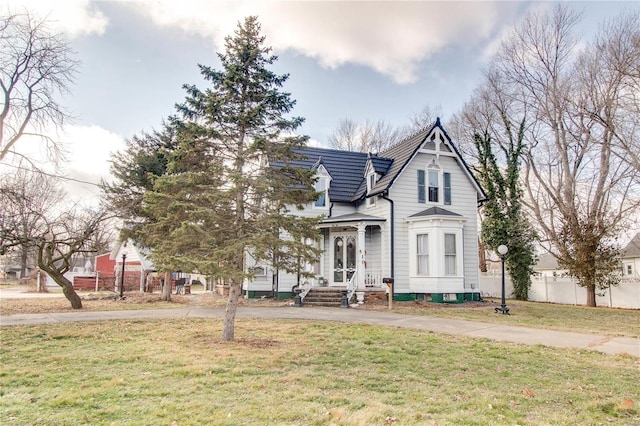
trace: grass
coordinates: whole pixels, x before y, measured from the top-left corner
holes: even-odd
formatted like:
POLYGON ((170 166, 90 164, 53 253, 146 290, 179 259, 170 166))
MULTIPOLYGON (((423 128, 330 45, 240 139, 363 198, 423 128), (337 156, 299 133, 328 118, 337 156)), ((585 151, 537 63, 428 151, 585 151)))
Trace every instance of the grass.
POLYGON ((171 321, 126 321, 10 327, 3 328, 0 346, 0 425, 138 425, 142 424, 175 425, 219 424, 224 425, 453 425, 638 424, 640 420, 640 361, 636 357, 535 346, 531 347, 385 327, 297 321, 236 320, 236 343, 220 343, 221 320, 188 319, 171 321))
MULTIPOLYGON (((500 306, 500 300, 487 299, 484 303, 446 304, 440 304, 425 302, 393 302, 393 312, 405 314, 434 316, 475 321, 560 330, 632 337, 640 338, 640 310, 608 308, 604 307, 590 308, 579 306, 511 300, 507 300, 507 305, 510 309, 510 315, 495 314, 495 307, 500 306)), ((384 307, 375 307, 380 310, 384 307)))
MULTIPOLYGON (((109 292, 77 292, 83 300, 83 311, 90 311, 153 309, 172 309, 195 305, 213 307, 226 306, 226 297, 208 292, 204 293, 188 295, 178 295, 172 294, 170 303, 162 301, 159 293, 150 294, 134 292, 126 294, 125 300, 114 299, 114 294, 109 292)), ((68 300, 62 296, 57 298, 40 298, 0 299, 0 315, 8 315, 35 313, 74 312, 68 300)), ((277 306, 288 305, 292 300, 282 300, 278 301, 254 299, 250 300, 243 300, 239 301, 242 305, 261 306, 259 305, 277 306)))
MULTIPOLYGON (((500 305, 498 300, 489 299, 484 302, 478 302, 459 304, 441 304, 425 302, 393 302, 393 311, 404 314, 434 316, 475 321, 532 327, 640 338, 640 310, 620 309, 602 307, 594 308, 578 306, 508 300, 507 303, 510 308, 510 316, 495 313, 495 307, 500 305)), ((90 311, 137 309, 166 309, 179 308, 190 305, 217 307, 226 305, 226 298, 217 294, 203 293, 188 295, 172 295, 172 302, 162 302, 158 293, 150 294, 130 293, 125 300, 116 300, 100 294, 80 292, 83 302, 83 309, 90 311)), ((69 302, 63 298, 50 298, 46 299, 0 299, 0 315, 7 315, 25 313, 72 312, 69 302)), ((240 304, 254 306, 281 306, 290 304, 292 300, 242 299, 240 304)), ((387 303, 363 305, 360 309, 387 310, 387 303)))

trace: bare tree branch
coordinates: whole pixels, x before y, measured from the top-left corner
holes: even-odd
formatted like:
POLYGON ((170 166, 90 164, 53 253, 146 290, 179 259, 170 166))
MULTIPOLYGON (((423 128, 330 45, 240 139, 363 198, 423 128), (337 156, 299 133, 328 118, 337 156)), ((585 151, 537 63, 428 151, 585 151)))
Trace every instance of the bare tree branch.
POLYGON ((38 18, 28 12, 14 13, 6 9, 0 17, 0 161, 4 160, 12 151, 17 151, 16 144, 27 136, 36 137, 44 146, 53 161, 61 158, 63 152, 59 143, 45 133, 47 128, 59 128, 70 118, 69 114, 56 99, 67 92, 74 79, 79 62, 73 58, 74 54, 61 34, 56 34, 49 28, 47 20, 38 18))

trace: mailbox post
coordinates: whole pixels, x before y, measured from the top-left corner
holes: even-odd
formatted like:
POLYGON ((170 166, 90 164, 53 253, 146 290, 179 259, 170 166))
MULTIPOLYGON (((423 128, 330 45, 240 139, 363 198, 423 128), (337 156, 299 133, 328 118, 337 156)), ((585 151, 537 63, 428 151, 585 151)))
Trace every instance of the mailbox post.
POLYGON ((391 311, 392 307, 393 295, 394 294, 393 290, 394 282, 394 278, 386 277, 388 278, 383 278, 383 283, 387 284, 388 290, 388 298, 389 308, 391 311))

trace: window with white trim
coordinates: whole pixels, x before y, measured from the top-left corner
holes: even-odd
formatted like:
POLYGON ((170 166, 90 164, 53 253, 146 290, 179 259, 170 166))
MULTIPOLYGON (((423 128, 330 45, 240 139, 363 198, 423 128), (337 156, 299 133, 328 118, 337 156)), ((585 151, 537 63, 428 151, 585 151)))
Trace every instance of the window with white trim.
MULTIPOLYGON (((376 174, 374 173, 370 173, 367 177, 367 194, 369 194, 372 190, 376 182, 376 174)), ((367 198, 367 206, 374 206, 376 201, 376 196, 372 196, 367 198)))
POLYGON ((463 232, 464 220, 457 220, 445 218, 436 221, 428 219, 420 218, 409 222, 409 242, 408 247, 410 255, 409 260, 410 279, 415 279, 414 283, 425 282, 419 280, 430 280, 440 277, 448 279, 458 279, 464 277, 463 250, 463 232))
POLYGON ((416 234, 416 275, 426 276, 429 275, 429 234, 416 234))
POLYGON ((324 178, 318 178, 315 184, 315 191, 320 193, 314 204, 315 208, 325 208, 327 204, 328 192, 326 186, 327 180, 324 178))
POLYGON ((457 261, 456 238, 456 234, 444 233, 444 252, 445 268, 444 273, 445 275, 456 276, 457 274, 457 261))
POLYGON ((315 201, 313 205, 314 209, 326 209, 330 206, 329 193, 329 189, 331 181, 331 177, 324 166, 320 165, 316 172, 316 177, 317 179, 314 185, 315 191, 319 193, 318 197, 315 201))
POLYGON ((451 174, 447 172, 442 172, 436 168, 430 168, 426 170, 418 170, 417 181, 418 203, 436 203, 448 205, 451 205, 451 198, 452 194, 451 183, 451 174))
POLYGON ((267 275, 267 267, 262 265, 256 265, 251 268, 251 271, 255 277, 263 277, 267 275))
POLYGON ((436 204, 439 200, 438 196, 439 194, 439 174, 440 174, 438 170, 428 170, 428 201, 436 204))

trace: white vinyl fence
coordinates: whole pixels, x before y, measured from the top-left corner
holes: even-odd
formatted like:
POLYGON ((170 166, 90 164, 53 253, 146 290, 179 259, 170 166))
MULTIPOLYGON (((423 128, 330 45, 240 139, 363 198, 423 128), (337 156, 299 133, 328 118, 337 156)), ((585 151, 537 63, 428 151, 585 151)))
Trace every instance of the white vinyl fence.
MULTIPOLYGON (((585 305, 587 296, 585 288, 578 286, 573 278, 563 277, 536 276, 532 278, 532 284, 529 290, 529 301, 577 305, 585 305)), ((619 285, 609 289, 596 291, 596 305, 601 306, 623 308, 640 309, 640 278, 624 278, 619 285)), ((479 287, 482 297, 501 298, 501 275, 487 275, 481 274, 479 287)), ((505 294, 507 298, 513 298, 513 288, 508 274, 505 278, 505 294)))

